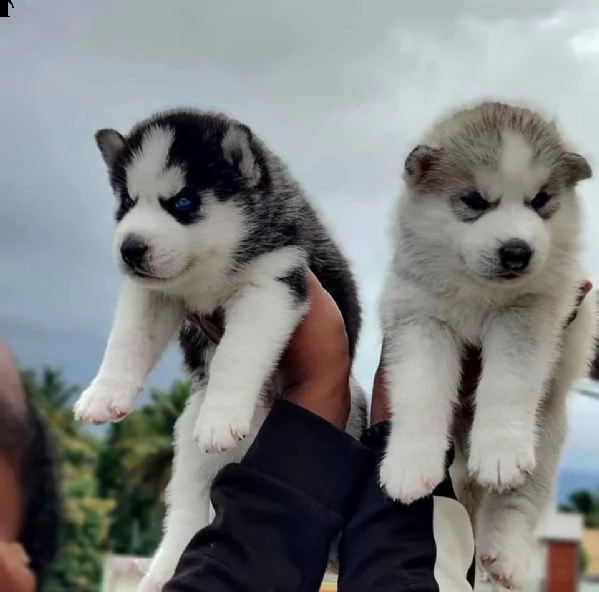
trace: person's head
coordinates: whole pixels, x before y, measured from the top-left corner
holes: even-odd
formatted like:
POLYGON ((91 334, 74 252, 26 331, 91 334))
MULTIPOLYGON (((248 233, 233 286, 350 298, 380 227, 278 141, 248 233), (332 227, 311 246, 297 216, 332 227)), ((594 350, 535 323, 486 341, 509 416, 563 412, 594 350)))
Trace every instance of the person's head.
POLYGON ((17 485, 15 493, 20 499, 16 500, 20 510, 19 515, 18 541, 22 544, 30 560, 30 567, 37 577, 39 587, 43 584, 43 575, 57 553, 60 517, 60 507, 55 465, 45 425, 41 417, 29 403, 21 381, 17 365, 6 343, 0 341, 0 456, 17 485))

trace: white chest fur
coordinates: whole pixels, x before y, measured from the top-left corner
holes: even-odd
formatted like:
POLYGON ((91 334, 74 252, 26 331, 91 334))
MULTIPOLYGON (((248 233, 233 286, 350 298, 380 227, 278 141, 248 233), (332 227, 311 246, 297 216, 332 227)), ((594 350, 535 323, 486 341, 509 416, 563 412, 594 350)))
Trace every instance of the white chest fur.
POLYGON ((461 340, 478 345, 488 323, 498 315, 511 309, 520 311, 530 317, 532 323, 537 316, 540 320, 548 316, 565 321, 574 306, 577 290, 577 281, 582 276, 576 267, 550 288, 544 284, 541 291, 536 285, 519 291, 479 285, 472 282, 456 282, 450 287, 440 288, 432 282, 428 284, 397 274, 390 275, 381 307, 383 325, 388 328, 398 319, 420 321, 432 318, 448 326, 461 340))

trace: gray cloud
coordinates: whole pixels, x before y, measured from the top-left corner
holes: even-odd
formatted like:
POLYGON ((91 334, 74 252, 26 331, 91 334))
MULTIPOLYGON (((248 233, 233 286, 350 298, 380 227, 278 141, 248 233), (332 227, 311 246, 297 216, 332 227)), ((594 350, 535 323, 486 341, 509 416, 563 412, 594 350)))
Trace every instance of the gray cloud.
MULTIPOLYGON (((368 386, 379 354, 376 304, 389 251, 388 230, 390 209, 398 189, 401 159, 426 125, 455 104, 491 95, 534 103, 554 115, 577 146, 596 164, 599 160, 594 131, 599 128, 596 98, 599 91, 599 10, 592 0, 471 0, 400 3, 395 0, 374 3, 306 0, 212 1, 199 0, 55 1, 51 3, 19 4, 2 28, 2 84, 0 91, 0 187, 0 332, 11 340, 23 364, 58 363, 81 385, 91 378, 100 359, 120 281, 111 260, 111 197, 103 166, 92 140, 94 130, 107 124, 126 130, 137 118, 174 103, 220 108, 246 121, 284 156, 307 189, 351 258, 359 275, 366 317, 356 374, 368 386)), ((587 210, 587 260, 594 279, 599 282, 599 241, 590 229, 599 227, 598 181, 590 181, 582 190, 587 210)), ((155 384, 167 384, 178 372, 177 356, 172 352, 152 377, 155 384)), ((576 442, 583 429, 572 431, 574 457, 588 459, 576 442)), ((587 410, 573 405, 574 421, 587 410)))

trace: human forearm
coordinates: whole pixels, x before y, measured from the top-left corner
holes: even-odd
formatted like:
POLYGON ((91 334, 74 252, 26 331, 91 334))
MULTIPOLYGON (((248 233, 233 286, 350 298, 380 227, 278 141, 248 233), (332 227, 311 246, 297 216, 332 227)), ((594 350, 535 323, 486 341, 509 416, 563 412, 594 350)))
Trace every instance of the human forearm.
MULTIPOLYGON (((408 505, 393 501, 384 494, 379 482, 378 471, 376 467, 366 480, 362 493, 356 501, 351 518, 346 522, 340 545, 340 576, 338 588, 340 592, 393 592, 407 590, 411 592, 471 592, 473 584, 473 562, 474 546, 472 530, 466 511, 456 499, 449 477, 437 486, 433 494, 408 505)), ((389 427, 388 422, 379 422, 367 431, 362 441, 379 460, 382 456, 389 427)))
POLYGON ((322 419, 291 403, 279 402, 274 406, 256 440, 241 463, 227 466, 215 479, 212 489, 212 500, 217 514, 213 523, 196 535, 185 552, 173 579, 165 586, 165 592, 263 592, 268 589, 308 592, 318 590, 326 567, 330 544, 343 523, 355 492, 360 487, 365 475, 372 470, 373 456, 354 440, 322 419))

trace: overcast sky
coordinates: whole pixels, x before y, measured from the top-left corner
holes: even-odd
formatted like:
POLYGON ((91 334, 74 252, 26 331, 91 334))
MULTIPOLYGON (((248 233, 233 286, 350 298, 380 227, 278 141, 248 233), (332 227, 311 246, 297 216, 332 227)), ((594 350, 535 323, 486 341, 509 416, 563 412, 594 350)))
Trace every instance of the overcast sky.
MULTIPOLYGON (((369 387, 379 352, 377 300, 389 252, 389 210, 397 194, 403 157, 421 132, 437 115, 466 101, 494 97, 536 105, 557 118, 572 141, 599 172, 599 6, 592 0, 439 0, 403 3, 396 0, 252 0, 86 0, 14 0, 10 19, 0 20, 0 334, 10 342, 23 366, 57 365, 73 381, 84 386, 93 376, 101 359, 120 280, 111 259, 112 195, 92 135, 98 127, 112 126, 125 131, 138 119, 166 106, 187 105, 221 109, 246 122, 287 160, 353 262, 360 281, 365 320, 356 372, 361 381, 369 387)), ((599 402, 576 397, 571 404, 571 436, 563 462, 571 468, 599 473, 599 402)), ((599 179, 584 183, 586 258, 591 277, 599 286, 599 179)), ((177 353, 172 350, 152 376, 150 385, 166 386, 180 373, 177 353)))

